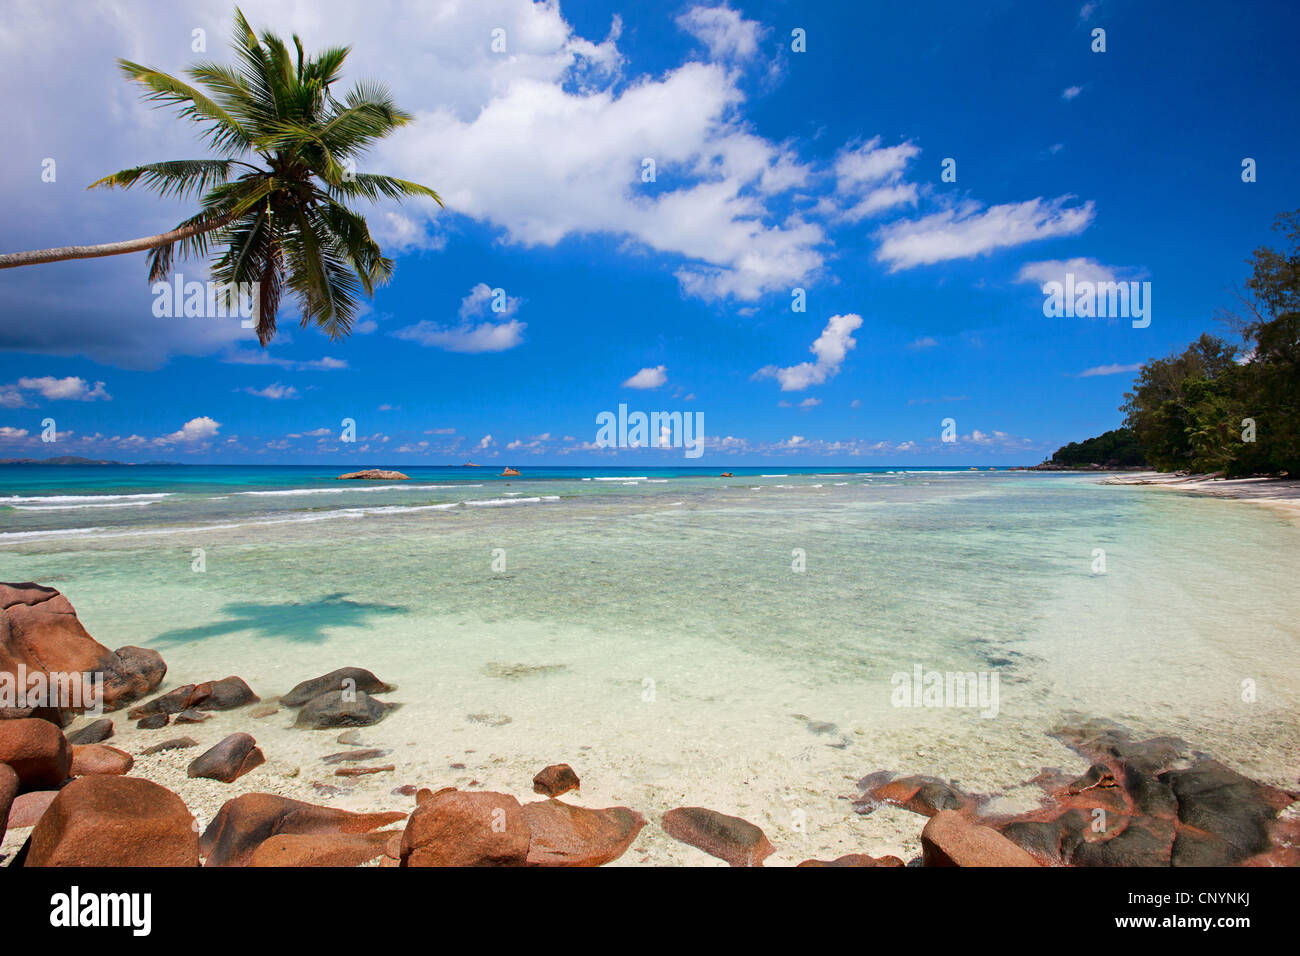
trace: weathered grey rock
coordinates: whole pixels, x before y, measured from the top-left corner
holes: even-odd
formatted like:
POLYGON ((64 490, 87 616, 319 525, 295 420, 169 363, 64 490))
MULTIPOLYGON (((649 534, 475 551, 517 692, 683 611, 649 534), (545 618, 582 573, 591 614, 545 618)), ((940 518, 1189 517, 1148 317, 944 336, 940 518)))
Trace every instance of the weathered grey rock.
POLYGON ((397 688, 381 680, 369 670, 356 667, 344 667, 321 676, 300 683, 280 699, 283 705, 289 707, 300 707, 323 694, 335 691, 359 691, 371 695, 389 693, 397 688))
POLYGON ((366 726, 376 723, 386 715, 389 707, 360 690, 351 695, 339 690, 316 696, 302 707, 295 722, 295 727, 315 729, 366 726))
POLYGON ((112 719, 106 718, 101 718, 65 735, 70 745, 86 745, 100 743, 112 737, 114 730, 112 719))

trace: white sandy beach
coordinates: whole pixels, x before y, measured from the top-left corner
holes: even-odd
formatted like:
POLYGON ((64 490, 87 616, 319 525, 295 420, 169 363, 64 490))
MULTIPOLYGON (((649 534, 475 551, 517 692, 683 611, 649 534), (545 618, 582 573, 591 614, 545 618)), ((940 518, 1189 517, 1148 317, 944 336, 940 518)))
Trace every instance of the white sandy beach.
POLYGON ((1137 472, 1109 476, 1101 483, 1110 484, 1137 485, 1249 501, 1280 510, 1300 523, 1300 478, 1256 478, 1226 479, 1215 475, 1151 472, 1137 472))

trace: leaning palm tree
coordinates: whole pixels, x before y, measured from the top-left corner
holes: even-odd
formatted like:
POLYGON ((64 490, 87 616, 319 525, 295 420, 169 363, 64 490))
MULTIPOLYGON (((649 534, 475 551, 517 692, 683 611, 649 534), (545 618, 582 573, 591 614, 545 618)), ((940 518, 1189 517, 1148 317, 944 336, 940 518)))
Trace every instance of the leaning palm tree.
POLYGON ((177 107, 181 116, 201 126, 209 146, 222 158, 164 161, 121 170, 90 185, 128 188, 139 183, 161 195, 185 199, 201 193, 200 211, 166 233, 123 242, 0 255, 0 268, 149 250, 149 281, 166 280, 175 254, 216 258, 210 273, 227 291, 246 284, 257 288, 257 334, 264 347, 275 334, 278 305, 286 289, 298 298, 304 327, 313 322, 334 340, 348 335, 362 289, 369 296, 392 275, 394 265, 371 236, 365 219, 349 206, 348 201, 426 196, 443 205, 434 190, 403 179, 355 172, 355 162, 376 141, 412 120, 378 83, 359 82, 339 100, 332 90, 350 48, 337 46, 307 60, 298 36, 294 35, 295 58, 278 36, 266 31, 259 37, 236 8, 235 67, 203 62, 186 71, 196 86, 163 72, 119 59, 122 74, 146 87, 145 100, 177 107))

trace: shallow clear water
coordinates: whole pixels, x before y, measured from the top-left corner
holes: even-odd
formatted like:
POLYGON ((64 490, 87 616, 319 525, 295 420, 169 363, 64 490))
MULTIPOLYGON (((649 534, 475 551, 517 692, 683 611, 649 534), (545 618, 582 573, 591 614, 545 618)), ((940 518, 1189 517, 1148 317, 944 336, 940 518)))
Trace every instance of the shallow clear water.
MULTIPOLYGON (((848 781, 880 768, 942 775, 977 791, 1013 787, 1044 766, 1078 761, 1046 732, 1077 715, 1110 717, 1142 733, 1175 733, 1258 778, 1293 786, 1299 771, 1300 529, 1272 511, 1246 503, 1100 484, 1092 477, 997 472, 822 472, 767 468, 730 479, 681 472, 560 470, 505 480, 477 469, 420 469, 396 488, 338 483, 322 469, 178 469, 65 477, 0 474, 0 580, 33 580, 63 589, 91 633, 111 648, 132 642, 159 648, 170 666, 167 686, 239 673, 265 698, 340 665, 362 665, 397 683, 402 708, 366 734, 398 747, 400 781, 442 785, 471 779, 523 794, 533 771, 550 762, 569 760, 584 777, 584 793, 652 811, 691 801, 788 828, 791 805, 805 807, 813 847, 850 851, 871 824, 847 812, 848 781), (892 675, 922 670, 997 673, 997 717, 966 707, 894 707, 892 675), (77 501, 88 494, 166 494, 161 498, 77 501), (1094 549, 1105 549, 1106 573, 1094 573, 1094 549), (1254 703, 1241 699, 1247 679, 1258 687, 1254 703), (194 571, 195 549, 203 549, 204 572, 194 571)), ((274 718, 254 731, 270 755, 307 760, 337 744, 274 718)))

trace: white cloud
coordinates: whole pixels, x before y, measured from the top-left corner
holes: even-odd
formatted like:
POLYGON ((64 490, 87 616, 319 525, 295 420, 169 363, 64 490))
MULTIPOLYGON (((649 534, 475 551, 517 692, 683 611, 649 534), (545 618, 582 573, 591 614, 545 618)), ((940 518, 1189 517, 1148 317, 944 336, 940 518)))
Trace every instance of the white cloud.
POLYGON ((652 389, 660 387, 667 382, 666 366, 660 366, 643 368, 622 383, 623 387, 638 389, 652 389))
POLYGON ((0 426, 0 440, 11 441, 19 440, 25 438, 29 434, 27 430, 8 426, 0 426))
POLYGON ((716 60, 747 60, 756 55, 760 38, 764 30, 759 22, 746 20, 737 12, 724 5, 717 7, 694 7, 676 18, 677 25, 707 46, 711 57, 716 60))
POLYGON ((504 291, 481 282, 476 284, 462 300, 459 309, 460 325, 444 326, 426 319, 391 333, 398 338, 454 352, 473 353, 504 351, 521 344, 527 324, 516 320, 475 322, 473 319, 491 314, 507 318, 518 311, 521 299, 507 296, 504 291))
POLYGON ((1131 373, 1138 371, 1143 367, 1143 363, 1135 363, 1133 364, 1111 364, 1098 366, 1087 369, 1079 373, 1078 378, 1131 373))
POLYGON ((1065 88, 1062 93, 1062 99, 1066 101, 1071 101, 1080 95, 1083 91, 1083 87, 1075 85, 1065 88))
POLYGON ((755 373, 755 378, 774 377, 780 382, 783 391, 799 391, 816 384, 821 384, 838 373, 848 351, 857 345, 852 333, 862 325, 862 317, 856 314, 832 315, 823 331, 810 347, 810 351, 816 356, 816 360, 785 368, 767 366, 755 373))
POLYGON ((155 444, 164 444, 181 443, 190 444, 207 441, 217 436, 221 424, 206 415, 188 420, 178 431, 155 439, 155 444))
POLYGON ((515 314, 521 304, 520 299, 505 295, 504 290, 496 290, 480 281, 462 300, 459 312, 460 319, 465 320, 486 315, 490 307, 494 314, 507 318, 515 314))
POLYGON ((47 400, 73 400, 84 401, 111 400, 111 396, 106 392, 104 381, 96 382, 93 387, 79 377, 56 378, 51 375, 37 378, 23 377, 16 384, 17 389, 34 390, 47 400))
POLYGON ((979 203, 969 202, 914 220, 902 220, 884 227, 877 232, 881 242, 876 254, 877 260, 889 263, 891 272, 950 260, 968 258, 1042 239, 1075 235, 1087 228, 1094 216, 1094 205, 1091 201, 1072 207, 1066 205, 1070 195, 1051 200, 1038 198, 1022 202, 996 205, 980 211, 979 203))
POLYGON ((1054 281, 1064 283, 1066 274, 1073 274, 1076 282, 1110 282, 1118 280, 1119 274, 1116 268, 1085 257, 1078 257, 1066 260, 1048 260, 1025 263, 1019 271, 1016 281, 1021 283, 1032 282, 1041 285, 1054 281))
POLYGON ((937 347, 939 343, 936 339, 930 336, 925 336, 917 339, 910 343, 909 348, 915 350, 927 349, 937 347))
POLYGON ((517 320, 500 323, 484 322, 476 324, 465 324, 455 327, 443 327, 427 319, 393 333, 395 337, 428 346, 455 352, 470 353, 496 352, 507 350, 521 344, 526 324, 517 320))
POLYGON ((287 399, 294 399, 300 397, 296 387, 283 385, 277 382, 260 389, 255 389, 250 386, 243 389, 246 393, 255 396, 274 400, 287 399))

